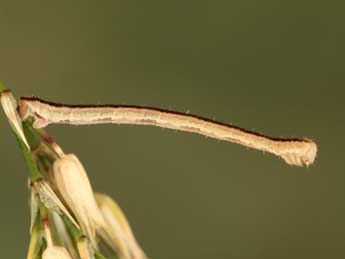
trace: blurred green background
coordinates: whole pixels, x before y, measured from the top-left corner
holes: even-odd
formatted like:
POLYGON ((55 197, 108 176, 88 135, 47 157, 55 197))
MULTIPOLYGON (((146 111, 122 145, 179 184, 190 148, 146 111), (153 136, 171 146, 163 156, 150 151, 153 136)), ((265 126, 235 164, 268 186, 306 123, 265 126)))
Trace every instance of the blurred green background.
MULTIPOLYGON (((115 125, 85 126, 48 126, 48 130, 66 152, 76 153, 84 164, 96 190, 108 193, 116 199, 125 211, 141 244, 151 258, 296 258, 345 258, 345 178, 344 145, 345 27, 344 8, 339 1, 280 1, 274 0, 254 1, 115 1, 16 1, 2 0, 0 7, 0 78, 17 96, 34 95, 51 101, 75 104, 105 103, 146 105, 193 113, 275 136, 312 138, 319 144, 319 153, 315 165, 308 168, 291 167, 270 155, 195 135, 150 127, 115 125)), ((29 237, 29 218, 26 170, 14 138, 2 113, 0 120, 1 139, 0 228, 1 258, 25 258, 29 237)))

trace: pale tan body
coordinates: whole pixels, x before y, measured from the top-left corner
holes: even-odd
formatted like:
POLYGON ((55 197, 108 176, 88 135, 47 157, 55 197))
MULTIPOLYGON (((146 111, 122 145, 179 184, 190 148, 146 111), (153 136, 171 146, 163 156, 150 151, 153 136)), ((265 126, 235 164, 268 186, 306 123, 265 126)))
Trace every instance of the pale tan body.
POLYGON ((312 164, 316 156, 317 150, 317 146, 313 141, 306 139, 278 139, 265 136, 230 125, 228 125, 191 115, 161 110, 153 108, 122 106, 72 106, 50 103, 34 98, 29 98, 25 97, 20 100, 19 105, 19 112, 23 120, 29 116, 34 116, 34 127, 40 128, 54 123, 79 125, 108 123, 125 124, 150 125, 196 133, 213 138, 230 142, 234 142, 242 145, 274 154, 284 159, 288 164, 293 165, 300 166, 312 164))

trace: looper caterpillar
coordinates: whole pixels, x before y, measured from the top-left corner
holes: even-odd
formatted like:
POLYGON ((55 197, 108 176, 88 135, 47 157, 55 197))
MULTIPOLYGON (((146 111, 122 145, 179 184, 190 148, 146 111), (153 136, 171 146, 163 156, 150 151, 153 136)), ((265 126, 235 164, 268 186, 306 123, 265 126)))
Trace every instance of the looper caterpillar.
POLYGON ((149 125, 195 133, 217 139, 236 143, 259 150, 271 153, 282 158, 287 164, 298 166, 309 165, 313 163, 317 152, 317 145, 311 140, 304 138, 299 139, 279 138, 270 137, 235 126, 223 123, 193 115, 176 112, 155 108, 124 105, 70 105, 50 102, 34 97, 22 97, 19 102, 18 110, 20 115, 23 120, 30 116, 34 118, 33 126, 36 128, 44 127, 50 124, 70 124, 74 125, 101 124, 105 123, 124 124, 149 125))

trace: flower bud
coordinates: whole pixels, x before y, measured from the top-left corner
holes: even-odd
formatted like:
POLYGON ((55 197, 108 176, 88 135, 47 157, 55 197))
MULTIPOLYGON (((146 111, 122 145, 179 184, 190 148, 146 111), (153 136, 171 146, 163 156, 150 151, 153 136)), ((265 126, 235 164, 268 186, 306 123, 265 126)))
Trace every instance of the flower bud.
POLYGON ((56 185, 62 197, 74 214, 84 233, 88 235, 92 243, 96 245, 95 239, 96 233, 96 229, 101 226, 104 226, 104 219, 96 203, 90 182, 84 169, 78 158, 72 154, 68 154, 57 160, 53 163, 54 175, 56 185))
POLYGON ((72 259, 70 255, 68 253, 65 248, 58 246, 51 246, 46 248, 42 255, 42 259, 72 259))
POLYGON ((126 248, 131 256, 130 258, 137 259, 142 259, 147 258, 144 252, 140 247, 137 242, 135 238, 127 220, 124 214, 120 208, 115 201, 108 196, 104 194, 96 193, 95 195, 98 205, 107 224, 107 231, 112 238, 114 243, 116 243, 120 240, 125 243, 126 248))

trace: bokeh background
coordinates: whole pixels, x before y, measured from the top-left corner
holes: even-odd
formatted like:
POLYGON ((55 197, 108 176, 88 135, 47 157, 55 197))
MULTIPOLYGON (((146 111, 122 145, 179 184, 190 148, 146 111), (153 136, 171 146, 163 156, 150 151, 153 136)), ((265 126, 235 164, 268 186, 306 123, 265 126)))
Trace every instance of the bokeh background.
MULTIPOLYGON (((274 0, 216 1, 80 1, 16 1, 2 0, 0 7, 0 78, 17 96, 34 95, 50 101, 78 104, 105 103, 146 105, 193 113, 275 136, 298 137, 306 136, 315 140, 320 147, 316 164, 308 168, 291 167, 270 155, 195 135, 152 127, 115 125, 85 126, 48 126, 48 131, 66 151, 77 154, 86 168, 95 189, 109 194, 114 197, 125 211, 141 244, 151 258, 178 259, 193 258, 345 258, 345 176, 344 147, 345 26, 344 9, 340 1, 280 1, 274 0)), ((1 258, 25 258, 29 239, 29 218, 26 170, 14 138, 5 119, 0 116, 1 181, 0 186, 0 228, 1 258)))

